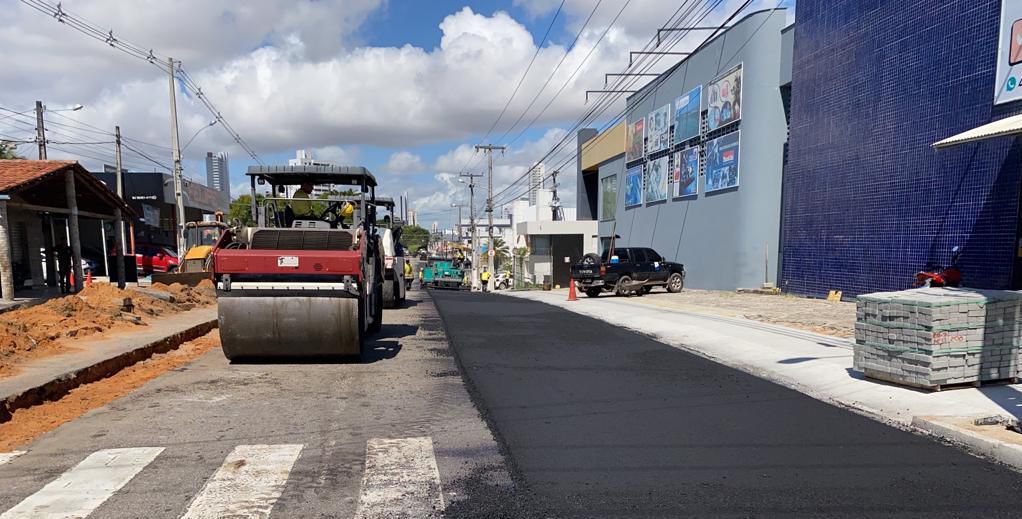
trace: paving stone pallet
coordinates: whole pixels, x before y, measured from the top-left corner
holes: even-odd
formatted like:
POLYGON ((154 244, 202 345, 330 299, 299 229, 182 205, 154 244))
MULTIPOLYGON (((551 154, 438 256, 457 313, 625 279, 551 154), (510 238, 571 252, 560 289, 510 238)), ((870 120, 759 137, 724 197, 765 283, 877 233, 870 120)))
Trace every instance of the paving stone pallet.
POLYGON ((1020 376, 1020 346, 1022 342, 1022 292, 953 288, 922 288, 911 290, 868 294, 858 297, 853 367, 869 377, 911 386, 938 390, 947 385, 986 383, 996 381, 1011 381, 1020 376))

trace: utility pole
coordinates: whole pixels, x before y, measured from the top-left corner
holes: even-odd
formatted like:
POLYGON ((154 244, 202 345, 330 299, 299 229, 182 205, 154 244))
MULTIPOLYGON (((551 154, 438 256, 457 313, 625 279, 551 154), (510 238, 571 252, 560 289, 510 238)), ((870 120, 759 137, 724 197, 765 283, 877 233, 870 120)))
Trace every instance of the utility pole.
POLYGON ((491 144, 489 145, 475 145, 476 151, 485 150, 488 156, 488 192, 486 210, 488 214, 488 234, 489 238, 488 251, 488 268, 489 276, 487 290, 493 292, 495 279, 494 272, 494 260, 495 256, 493 228, 493 150, 500 150, 503 154, 505 146, 496 146, 491 144))
POLYGON ((476 291, 480 289, 479 283, 478 260, 478 244, 477 227, 475 222, 474 199, 474 179, 483 176, 480 174, 462 174, 459 176, 468 178, 468 186, 470 190, 470 225, 471 231, 472 261, 471 282, 472 290, 476 291))
POLYGON ((551 172, 552 182, 552 198, 551 202, 552 218, 553 221, 558 221, 562 219, 560 216, 560 203, 557 192, 557 176, 559 173, 558 169, 551 172))
POLYGON ((173 181, 175 193, 175 197, 177 228, 177 250, 180 264, 184 265, 185 247, 185 239, 184 235, 185 223, 185 212, 183 198, 183 189, 180 145, 179 141, 176 104, 174 62, 171 57, 167 59, 168 70, 170 116, 171 128, 171 144, 173 159, 173 181))
MULTIPOLYGON (((117 208, 114 213, 115 219, 115 245, 117 252, 115 258, 116 262, 117 284, 118 288, 124 289, 126 285, 125 280, 125 271, 124 258, 126 254, 125 245, 125 229, 121 209, 117 208)), ((124 200, 124 184, 122 164, 121 135, 119 126, 115 126, 116 192, 119 199, 124 200)))
POLYGON ((37 133, 36 139, 38 146, 38 154, 39 160, 46 160, 47 156, 45 132, 43 113, 44 109, 43 103, 38 100, 35 103, 35 108, 37 123, 36 129, 37 133))

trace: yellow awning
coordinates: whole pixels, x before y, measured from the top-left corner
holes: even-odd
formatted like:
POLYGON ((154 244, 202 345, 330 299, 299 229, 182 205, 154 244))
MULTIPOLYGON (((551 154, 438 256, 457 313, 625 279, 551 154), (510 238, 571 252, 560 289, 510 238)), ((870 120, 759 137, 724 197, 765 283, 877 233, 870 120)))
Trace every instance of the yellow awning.
POLYGON ((934 143, 932 146, 938 149, 992 138, 1017 134, 1022 133, 1022 114, 1020 114, 986 124, 934 143))

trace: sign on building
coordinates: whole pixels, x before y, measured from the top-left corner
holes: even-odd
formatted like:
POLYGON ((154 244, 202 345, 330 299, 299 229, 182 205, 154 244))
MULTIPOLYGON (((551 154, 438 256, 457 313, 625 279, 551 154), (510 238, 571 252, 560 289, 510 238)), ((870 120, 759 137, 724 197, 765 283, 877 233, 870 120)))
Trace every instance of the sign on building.
POLYGON ((1017 0, 1002 0, 997 63, 997 67, 994 104, 1005 103, 1022 99, 1022 3, 1017 0))

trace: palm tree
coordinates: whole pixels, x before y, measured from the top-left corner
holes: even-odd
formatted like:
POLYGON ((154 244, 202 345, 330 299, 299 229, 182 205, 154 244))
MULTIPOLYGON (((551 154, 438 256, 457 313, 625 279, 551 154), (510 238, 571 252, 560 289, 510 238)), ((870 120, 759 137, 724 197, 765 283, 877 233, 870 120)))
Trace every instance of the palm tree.
POLYGON ((510 257, 510 252, 508 246, 501 237, 494 237, 493 250, 495 251, 494 264, 494 269, 499 269, 510 257))

